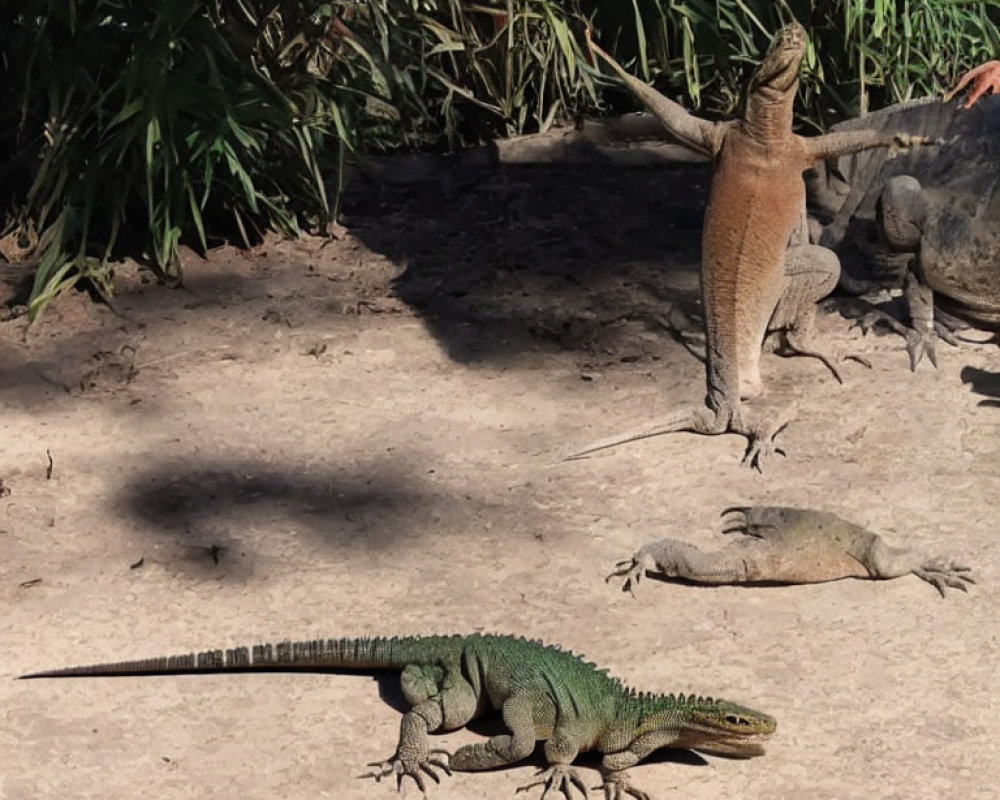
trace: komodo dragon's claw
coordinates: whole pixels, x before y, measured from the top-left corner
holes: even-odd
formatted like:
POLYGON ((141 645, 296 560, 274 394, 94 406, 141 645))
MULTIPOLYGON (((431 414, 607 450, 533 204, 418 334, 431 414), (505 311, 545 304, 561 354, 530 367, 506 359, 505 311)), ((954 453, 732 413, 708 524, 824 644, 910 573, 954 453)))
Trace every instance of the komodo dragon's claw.
POLYGON ((745 534, 749 533, 750 524, 747 520, 747 512, 750 509, 746 506, 730 506, 729 508, 725 508, 719 516, 722 517, 722 533, 740 533, 745 534), (725 518, 730 515, 733 515, 728 519, 725 518))
POLYGON ((427 795, 427 789, 422 773, 432 778, 436 783, 440 784, 440 776, 435 773, 433 768, 440 769, 450 776, 452 772, 447 759, 450 759, 450 753, 442 749, 431 749, 425 754, 414 759, 404 759, 397 756, 384 761, 370 762, 366 765, 375 768, 371 771, 363 774, 358 777, 367 778, 374 778, 376 782, 380 782, 382 778, 391 775, 396 775, 397 790, 401 791, 404 777, 408 776, 412 778, 423 795, 427 795), (444 756, 445 760, 441 760, 440 756, 444 756))
POLYGON ((737 533, 748 533, 748 526, 747 513, 750 507, 742 506, 731 506, 724 509, 719 516, 723 518, 723 527, 721 532, 724 534, 737 533), (734 516, 730 519, 725 518, 730 515, 734 516))
POLYGON ((737 533, 756 538, 764 538, 761 533, 761 529, 777 527, 774 512, 780 514, 785 510, 762 506, 731 506, 723 510, 720 515, 723 519, 723 526, 721 533, 726 534, 737 533), (734 515, 729 519, 724 519, 728 515, 734 515))
POLYGON ((903 292, 910 310, 912 326, 905 334, 906 346, 910 358, 911 372, 915 370, 924 354, 933 366, 937 368, 936 352, 934 348, 935 336, 933 292, 930 287, 922 284, 911 271, 904 280, 903 292))
POLYGON ((783 449, 775 445, 773 439, 789 423, 785 422, 771 436, 750 440, 741 463, 745 464, 759 473, 763 473, 763 465, 775 454, 785 457, 786 453, 783 449))
POLYGON ((946 595, 945 588, 952 588, 967 592, 967 584, 975 584, 976 582, 971 575, 962 574, 970 571, 970 567, 957 564, 943 557, 938 557, 927 562, 918 569, 914 570, 914 574, 933 585, 938 591, 943 599, 946 595))
POLYGON ((906 347, 910 362, 911 371, 915 371, 925 354, 930 362, 937 369, 937 362, 935 346, 935 337, 931 334, 926 333, 910 327, 905 333, 906 347))
POLYGON ((789 422, 785 421, 771 434, 756 438, 751 438, 748 444, 741 463, 746 465, 760 473, 763 473, 763 465, 775 454, 785 457, 786 453, 783 449, 775 445, 774 439, 789 422))
POLYGON ((864 335, 882 323, 904 338, 910 362, 911 372, 915 370, 925 355, 933 366, 937 367, 935 343, 938 337, 953 346, 957 346, 958 341, 945 326, 939 326, 935 320, 932 330, 926 332, 913 327, 908 327, 883 310, 872 310, 855 321, 851 327, 859 327, 864 335))
POLYGON ((782 448, 776 445, 775 439, 798 416, 798 405, 793 403, 778 414, 774 420, 765 424, 759 424, 748 428, 741 428, 736 431, 748 437, 748 444, 741 463, 763 473, 763 465, 774 453, 783 457, 787 454, 782 448))
POLYGON ((624 577, 625 581, 621 587, 622 591, 628 591, 634 599, 635 595, 633 587, 637 587, 645 572, 646 567, 638 557, 628 559, 617 562, 613 572, 606 576, 605 581, 607 584, 614 578, 624 577))
POLYGON ((850 328, 859 328, 865 336, 879 325, 884 324, 893 331, 904 337, 909 329, 897 319, 887 312, 880 309, 873 309, 854 320, 850 328))

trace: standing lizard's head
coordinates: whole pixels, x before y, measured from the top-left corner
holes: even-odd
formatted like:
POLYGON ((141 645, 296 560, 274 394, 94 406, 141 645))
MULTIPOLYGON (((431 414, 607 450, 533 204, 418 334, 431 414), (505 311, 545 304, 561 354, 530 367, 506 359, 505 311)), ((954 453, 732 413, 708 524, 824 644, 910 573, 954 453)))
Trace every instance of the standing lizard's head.
POLYGON ((776 719, 768 715, 730 702, 709 697, 664 695, 659 697, 642 717, 638 734, 655 738, 659 732, 665 737, 662 746, 694 750, 705 753, 741 757, 759 756, 765 752, 761 743, 777 729, 776 719))
POLYGON ((781 28, 775 35, 767 53, 752 77, 749 87, 750 93, 768 89, 783 93, 794 87, 798 78, 799 68, 806 51, 806 34, 802 26, 797 23, 792 23, 781 28))

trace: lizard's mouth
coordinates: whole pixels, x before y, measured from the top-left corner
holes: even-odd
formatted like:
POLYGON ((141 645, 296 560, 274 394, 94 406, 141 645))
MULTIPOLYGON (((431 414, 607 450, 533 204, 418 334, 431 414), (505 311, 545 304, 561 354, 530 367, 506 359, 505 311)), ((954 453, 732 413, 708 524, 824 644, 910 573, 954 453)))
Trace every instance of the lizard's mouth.
POLYGON ((763 743, 775 731, 777 726, 774 719, 758 712, 753 718, 737 713, 727 712, 723 717, 714 721, 701 719, 692 719, 672 746, 709 754, 745 758, 762 755, 765 751, 763 743))
POLYGON ((800 25, 795 23, 783 27, 775 36, 766 56, 757 69, 751 81, 750 90, 766 87, 782 92, 791 88, 797 80, 800 64, 805 54, 806 44, 805 30, 800 25))
POLYGON ((702 744, 696 744, 690 745, 690 749, 703 753, 738 758, 748 758, 762 755, 766 752, 762 743, 764 736, 755 735, 748 737, 718 738, 707 740, 702 744))

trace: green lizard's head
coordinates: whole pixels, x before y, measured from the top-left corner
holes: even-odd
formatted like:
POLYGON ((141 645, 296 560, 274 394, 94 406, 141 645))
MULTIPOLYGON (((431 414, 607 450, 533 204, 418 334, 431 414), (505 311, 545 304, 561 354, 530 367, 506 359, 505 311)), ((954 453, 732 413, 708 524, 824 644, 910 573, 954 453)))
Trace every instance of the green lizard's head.
POLYGON ((764 753, 762 742, 776 730, 776 720, 768 715, 730 702, 709 697, 665 695, 659 698, 640 721, 639 734, 655 736, 658 731, 669 737, 663 746, 694 750, 705 753, 741 757, 753 757, 764 753))
POLYGON ((749 88, 751 94, 761 89, 770 89, 780 92, 785 92, 794 87, 798 77, 800 64, 806 52, 806 34, 802 26, 797 23, 792 23, 780 29, 773 38, 769 50, 752 77, 749 88))

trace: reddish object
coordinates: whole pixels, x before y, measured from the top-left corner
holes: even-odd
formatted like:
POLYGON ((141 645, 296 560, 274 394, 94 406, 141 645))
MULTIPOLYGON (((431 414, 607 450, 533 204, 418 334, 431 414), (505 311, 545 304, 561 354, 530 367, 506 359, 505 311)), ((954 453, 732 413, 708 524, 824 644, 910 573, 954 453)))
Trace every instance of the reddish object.
POLYGON ((965 73, 954 88, 946 94, 944 99, 948 100, 961 91, 972 81, 973 85, 963 107, 969 109, 979 98, 988 93, 1000 93, 1000 60, 994 60, 985 63, 965 73))

